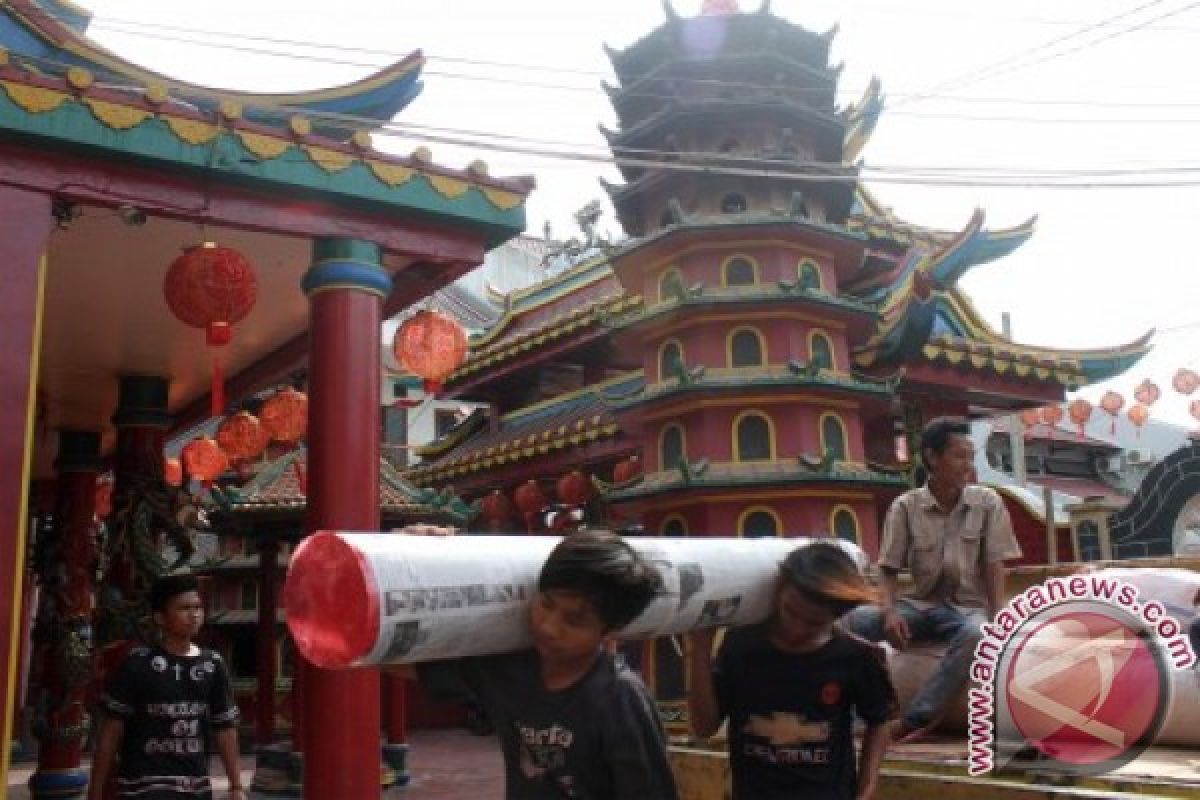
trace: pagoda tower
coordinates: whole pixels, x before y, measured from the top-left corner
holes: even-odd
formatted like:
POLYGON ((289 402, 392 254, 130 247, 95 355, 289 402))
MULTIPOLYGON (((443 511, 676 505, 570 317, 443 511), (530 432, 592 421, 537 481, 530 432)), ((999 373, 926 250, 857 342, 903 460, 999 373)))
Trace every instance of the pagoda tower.
POLYGON ((869 464, 863 434, 870 418, 891 419, 895 382, 887 375, 867 376, 852 370, 852 348, 874 330, 878 307, 843 290, 865 262, 866 241, 845 226, 855 202, 856 172, 847 162, 846 141, 858 118, 834 105, 840 68, 828 64, 833 31, 817 34, 772 15, 766 3, 758 12, 740 13, 733 2, 707 2, 699 17, 682 18, 667 4, 667 22, 627 49, 609 53, 620 86, 608 88, 621 129, 605 132, 627 182, 606 187, 631 242, 611 257, 612 268, 627 293, 643 297, 644 307, 618 334, 643 353, 644 389, 616 402, 622 426, 638 432, 646 468, 642 481, 609 497, 623 512, 641 519, 647 533, 670 535, 837 535, 875 551, 878 540, 877 509, 905 485, 899 471, 869 464))

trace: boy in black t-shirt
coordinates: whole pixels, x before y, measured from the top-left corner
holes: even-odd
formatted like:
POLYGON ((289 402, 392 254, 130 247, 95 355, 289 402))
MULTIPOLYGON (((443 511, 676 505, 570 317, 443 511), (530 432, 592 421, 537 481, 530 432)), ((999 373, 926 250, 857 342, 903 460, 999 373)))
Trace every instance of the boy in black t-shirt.
POLYGON ((173 575, 160 578, 151 589, 150 604, 162 637, 160 646, 134 648, 111 677, 99 702, 104 712, 93 762, 88 800, 100 800, 113 763, 117 762, 117 797, 141 800, 212 800, 208 755, 209 741, 214 741, 229 778, 231 800, 245 800, 240 778, 236 724, 238 715, 227 670, 219 654, 198 647, 192 642, 203 623, 203 607, 195 575, 173 575))
POLYGON ((691 636, 689 713, 693 730, 699 736, 710 737, 726 717, 734 800, 866 800, 874 796, 887 739, 886 723, 895 713, 896 699, 881 649, 834 626, 838 617, 873 598, 851 557, 835 544, 819 542, 796 549, 784 560, 773 615, 766 623, 728 631, 714 665, 712 661, 713 630, 696 632, 691 636), (856 764, 853 733, 853 713, 866 721, 861 757, 856 764))
MULTIPOLYGON (((661 575, 615 533, 582 530, 565 537, 550 554, 539 576, 538 591, 529 613, 535 648, 516 653, 407 666, 387 667, 390 672, 417 679, 438 695, 473 695, 485 710, 500 740, 506 766, 506 800, 675 800, 678 796, 667 758, 665 737, 653 700, 637 675, 616 662, 605 645, 611 634, 638 617, 661 589, 661 575)), ((405 532, 435 532, 422 526, 405 532)))

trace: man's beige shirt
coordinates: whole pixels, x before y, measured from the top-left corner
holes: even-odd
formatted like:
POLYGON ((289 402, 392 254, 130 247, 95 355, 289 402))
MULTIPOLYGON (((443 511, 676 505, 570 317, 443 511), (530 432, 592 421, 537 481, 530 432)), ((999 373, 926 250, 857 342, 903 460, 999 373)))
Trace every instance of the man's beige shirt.
POLYGON ((967 486, 956 507, 948 511, 942 508, 927 487, 907 491, 893 503, 886 517, 879 565, 897 570, 908 569, 912 574, 913 590, 904 597, 919 604, 943 603, 970 608, 986 608, 984 565, 1020 557, 1021 551, 1014 535, 1010 518, 999 495, 988 487, 967 486))

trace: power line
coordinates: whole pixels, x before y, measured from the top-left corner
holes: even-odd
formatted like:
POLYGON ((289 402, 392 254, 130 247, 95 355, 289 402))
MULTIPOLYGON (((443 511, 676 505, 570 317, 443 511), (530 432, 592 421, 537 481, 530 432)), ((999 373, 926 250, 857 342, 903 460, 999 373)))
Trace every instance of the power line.
MULTIPOLYGON (((387 65, 382 63, 308 54, 162 34, 110 25, 101 25, 117 33, 210 48, 243 52, 256 55, 377 70, 387 65)), ((930 92, 905 93, 889 92, 888 97, 902 100, 933 99, 954 102, 1018 105, 1064 105, 1094 108, 1123 108, 1138 109, 1161 108, 1200 108, 1200 103, 1084 101, 1073 99, 988 98, 934 94, 930 92)), ((409 55, 396 52, 326 44, 317 42, 248 35, 147 23, 148 26, 208 36, 215 36, 352 53, 360 53, 398 59, 409 55)), ((424 74, 449 79, 502 84, 532 88, 592 94, 599 93, 599 87, 555 83, 426 69, 424 74)), ((678 77, 670 79, 675 83, 705 85, 717 88, 766 90, 794 94, 812 93, 827 94, 829 89, 711 79, 678 77)), ((429 60, 545 72, 601 76, 605 73, 566 68, 457 58, 430 55, 429 60)), ((1105 119, 1029 118, 1034 122, 1077 124, 1107 123, 1105 119)), ((626 90, 624 97, 673 100, 675 96, 626 90)), ((1182 119, 1146 120, 1151 124, 1189 124, 1200 120, 1182 119)), ((888 110, 893 115, 921 117, 934 115, 897 110, 888 110)), ((977 117, 985 121, 1023 121, 1010 117, 977 117)), ((933 118, 976 118, 969 115, 942 115, 933 118)), ((840 96, 858 98, 853 92, 843 91, 840 96)), ((1124 124, 1130 120, 1113 120, 1124 124)))
POLYGON ((918 102, 945 90, 961 88, 965 85, 987 79, 996 70, 1023 59, 1028 56, 1053 47, 1161 4, 1166 0, 1151 0, 1134 8, 1102 19, 1037 45, 1023 49, 991 63, 938 83, 929 89, 903 101, 901 105, 913 102, 918 102))

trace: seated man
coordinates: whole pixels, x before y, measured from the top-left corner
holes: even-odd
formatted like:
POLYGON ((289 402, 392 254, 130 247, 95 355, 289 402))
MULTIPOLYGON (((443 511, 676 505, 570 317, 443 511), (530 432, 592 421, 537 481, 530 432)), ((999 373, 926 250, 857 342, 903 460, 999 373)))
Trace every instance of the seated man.
POLYGON ((1022 555, 1001 498, 990 488, 968 485, 973 474, 974 449, 965 419, 944 417, 931 420, 921 435, 921 455, 929 476, 925 486, 906 492, 893 503, 885 521, 879 561, 882 606, 860 608, 844 618, 844 627, 872 641, 886 639, 899 650, 914 642, 946 642, 949 648, 935 673, 912 700, 893 733, 893 741, 912 741, 934 727, 966 683, 982 623, 994 617, 1006 599, 1004 561, 1022 555), (911 571, 913 587, 909 596, 898 597, 897 573, 906 568, 911 571))

